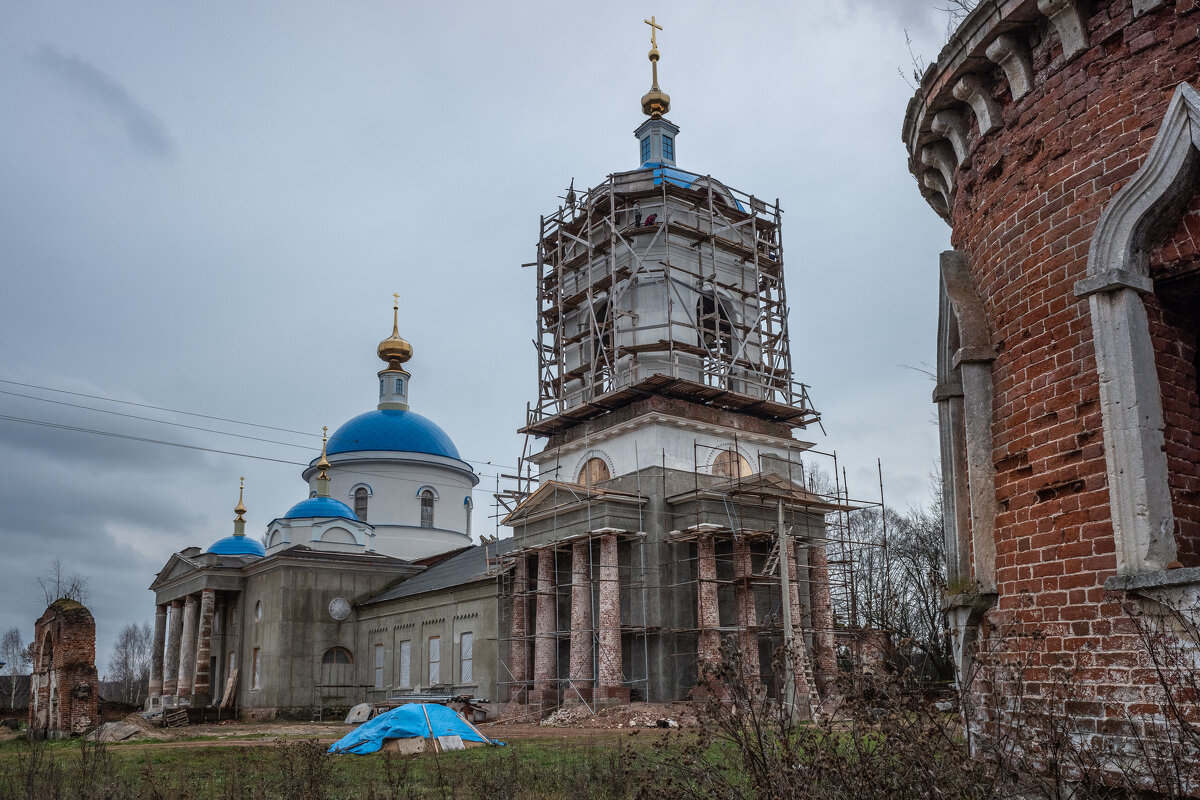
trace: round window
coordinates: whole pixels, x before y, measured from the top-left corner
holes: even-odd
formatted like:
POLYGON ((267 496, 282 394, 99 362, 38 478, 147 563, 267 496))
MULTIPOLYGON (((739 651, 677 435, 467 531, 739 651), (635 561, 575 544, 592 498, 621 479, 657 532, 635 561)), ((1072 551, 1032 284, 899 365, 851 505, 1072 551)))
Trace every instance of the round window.
POLYGON ((254 617, 256 622, 261 620, 262 616, 262 605, 261 601, 257 601, 255 606, 254 613, 254 617))
POLYGON ((349 616, 351 609, 349 602, 343 597, 337 596, 330 601, 328 609, 330 616, 335 620, 340 621, 345 619, 349 616))

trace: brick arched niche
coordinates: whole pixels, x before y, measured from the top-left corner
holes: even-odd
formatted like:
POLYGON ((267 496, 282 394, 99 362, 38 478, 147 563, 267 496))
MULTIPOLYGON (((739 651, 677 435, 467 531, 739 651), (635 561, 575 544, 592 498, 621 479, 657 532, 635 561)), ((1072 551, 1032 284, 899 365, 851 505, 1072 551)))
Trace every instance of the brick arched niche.
POLYGON ((1192 457, 1188 475, 1169 469, 1167 443, 1183 446, 1185 464, 1193 431, 1181 429, 1179 420, 1166 435, 1160 377, 1165 358, 1179 361, 1179 346, 1163 347, 1171 337, 1191 338, 1191 392, 1195 393, 1195 319, 1175 319, 1176 331, 1157 313, 1161 307, 1151 275, 1151 251, 1169 237, 1200 186, 1200 96, 1188 83, 1178 85, 1145 163, 1103 210, 1091 240, 1086 277, 1075 285, 1075 296, 1088 299, 1098 372, 1108 486, 1118 574, 1129 575, 1164 569, 1178 558, 1177 528, 1172 492, 1182 501, 1185 520, 1194 526, 1196 462, 1192 457), (1156 310, 1157 332, 1153 335, 1146 305, 1156 310))

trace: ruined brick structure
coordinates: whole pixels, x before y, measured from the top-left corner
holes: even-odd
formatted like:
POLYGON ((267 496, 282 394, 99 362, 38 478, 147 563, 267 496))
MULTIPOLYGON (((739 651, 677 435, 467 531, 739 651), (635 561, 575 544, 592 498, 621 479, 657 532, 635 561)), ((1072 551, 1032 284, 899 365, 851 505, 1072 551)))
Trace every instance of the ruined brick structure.
POLYGON ((1000 0, 982 3, 960 25, 910 101, 902 133, 925 200, 951 225, 953 250, 942 254, 937 391, 941 438, 950 580, 956 595, 949 607, 960 676, 981 723, 1013 721, 1013 691, 1069 717, 1078 741, 1117 740, 1157 711, 1160 689, 1133 616, 1194 605, 1200 573, 1200 409, 1197 397, 1200 198, 1197 181, 1200 99, 1194 91, 1200 71, 1200 4, 1192 0, 1000 0))
POLYGON ((97 670, 95 664, 95 621, 87 608, 76 601, 63 598, 52 603, 36 623, 34 637, 36 656, 31 679, 28 725, 32 734, 54 738, 85 733, 99 723, 99 699, 97 670))

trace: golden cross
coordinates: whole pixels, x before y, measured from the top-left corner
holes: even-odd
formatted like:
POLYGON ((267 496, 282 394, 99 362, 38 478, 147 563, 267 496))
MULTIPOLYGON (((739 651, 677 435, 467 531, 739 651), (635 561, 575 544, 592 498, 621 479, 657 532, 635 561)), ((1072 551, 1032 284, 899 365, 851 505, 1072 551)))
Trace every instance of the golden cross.
POLYGON ((323 438, 327 438, 327 430, 328 430, 327 426, 323 426, 323 438))
POLYGON ((397 293, 393 293, 394 301, 394 308, 398 310, 398 302, 399 294, 397 293))
POLYGON ((652 15, 651 19, 647 20, 644 20, 645 24, 651 26, 651 31, 652 47, 656 48, 656 31, 664 30, 662 26, 657 24, 655 16, 652 15))

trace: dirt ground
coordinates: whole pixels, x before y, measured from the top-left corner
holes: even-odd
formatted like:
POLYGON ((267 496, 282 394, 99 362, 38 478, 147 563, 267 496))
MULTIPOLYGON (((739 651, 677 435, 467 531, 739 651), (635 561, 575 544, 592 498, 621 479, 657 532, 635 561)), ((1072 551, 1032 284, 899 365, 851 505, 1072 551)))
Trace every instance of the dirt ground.
MULTIPOLYGON (((560 708, 541 722, 519 714, 514 718, 477 725, 485 735, 503 741, 531 739, 556 739, 582 742, 613 739, 669 728, 696 726, 694 707, 687 703, 664 704, 633 703, 604 709, 593 716, 583 705, 560 708)), ((334 743, 356 726, 339 722, 308 723, 300 722, 250 722, 228 721, 165 729, 152 725, 134 713, 123 720, 144 729, 146 733, 116 745, 122 748, 142 749, 238 746, 268 746, 289 739, 316 739, 323 743, 334 743)), ((23 734, 0 727, 0 742, 23 734)))

